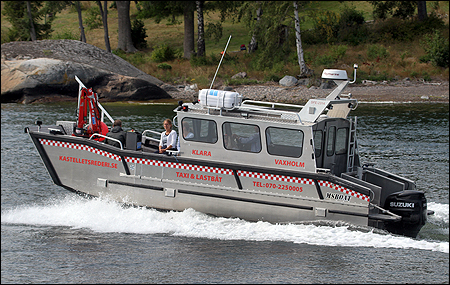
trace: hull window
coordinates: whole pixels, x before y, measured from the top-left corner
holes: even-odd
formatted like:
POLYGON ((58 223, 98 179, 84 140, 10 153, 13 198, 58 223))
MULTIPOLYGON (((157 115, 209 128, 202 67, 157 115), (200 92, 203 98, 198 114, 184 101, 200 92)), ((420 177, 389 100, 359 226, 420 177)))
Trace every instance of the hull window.
POLYGON ((267 149, 269 154, 273 155, 290 157, 294 157, 299 158, 302 154, 303 141, 304 137, 303 132, 298 130, 270 127, 266 129, 266 133, 267 149))

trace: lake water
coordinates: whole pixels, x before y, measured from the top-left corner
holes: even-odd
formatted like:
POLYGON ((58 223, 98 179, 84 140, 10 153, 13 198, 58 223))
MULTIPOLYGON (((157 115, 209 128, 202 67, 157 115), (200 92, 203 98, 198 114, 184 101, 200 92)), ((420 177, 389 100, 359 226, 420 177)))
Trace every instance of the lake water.
MULTIPOLYGON (((190 209, 180 212, 159 212, 151 209, 124 207, 117 203, 98 199, 87 199, 54 185, 24 128, 39 119, 50 125, 59 120, 75 120, 75 103, 53 103, 35 105, 1 104, 1 283, 432 283, 449 283, 449 104, 361 104, 350 114, 358 118, 358 140, 362 163, 373 162, 378 167, 415 181, 419 190, 425 191, 429 209, 435 211, 416 239, 368 231, 361 231, 347 226, 281 225, 208 216, 190 209)), ((105 103, 104 106, 115 119, 121 119, 125 130, 134 129, 140 131, 150 128, 162 129, 162 120, 173 117, 174 104, 147 104, 105 103)))

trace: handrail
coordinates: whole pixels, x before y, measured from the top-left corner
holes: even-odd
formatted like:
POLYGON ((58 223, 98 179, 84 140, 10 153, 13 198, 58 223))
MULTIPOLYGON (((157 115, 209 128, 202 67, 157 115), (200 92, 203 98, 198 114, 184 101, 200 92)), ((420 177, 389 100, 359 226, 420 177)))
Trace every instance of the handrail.
MULTIPOLYGON (((298 108, 302 108, 305 106, 301 105, 291 104, 272 102, 268 102, 251 100, 246 100, 242 102, 241 106, 245 105, 249 105, 245 103, 251 103, 266 104, 270 104, 273 106, 270 108, 274 109, 276 105, 277 106, 291 107, 298 108)), ((253 106, 260 107, 264 107, 262 106, 255 105, 253 106)))
MULTIPOLYGON (((247 104, 247 106, 242 106, 245 104, 241 104, 242 112, 244 108, 257 112, 263 112, 275 114, 285 114, 296 115, 297 119, 298 119, 299 123, 303 124, 299 114, 299 112, 289 111, 287 110, 273 109, 274 107, 271 109, 262 106, 254 105, 247 104)), ((242 103, 246 102, 255 103, 272 104, 272 107, 276 105, 290 107, 302 108, 305 106, 300 105, 288 104, 271 102, 267 102, 248 100, 246 100, 242 103)))
POLYGON ((109 140, 112 140, 118 142, 120 145, 120 147, 123 151, 123 147, 121 141, 117 139, 113 138, 100 134, 94 133, 96 134, 91 135, 89 139, 90 140, 93 138, 91 137, 98 136, 103 137, 109 140))
POLYGON ((159 132, 152 130, 145 130, 142 132, 142 136, 143 136, 148 132, 158 135, 161 135, 161 132, 159 132))
MULTIPOLYGON (((111 122, 112 123, 114 123, 114 120, 104 108, 100 103, 101 102, 97 102, 98 105, 102 112, 101 115, 101 121, 103 122, 104 117, 105 113, 106 115, 111 122)), ((81 88, 87 88, 77 76, 75 74, 75 79, 79 84, 80 86, 79 91, 80 93, 81 88)), ((80 102, 80 98, 78 95, 78 107, 79 109, 80 102)))

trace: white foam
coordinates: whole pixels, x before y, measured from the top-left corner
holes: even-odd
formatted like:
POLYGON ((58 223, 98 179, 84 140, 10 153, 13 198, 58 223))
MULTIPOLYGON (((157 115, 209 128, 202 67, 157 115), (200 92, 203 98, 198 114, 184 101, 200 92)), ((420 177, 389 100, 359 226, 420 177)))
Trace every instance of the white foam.
POLYGON ((443 204, 432 202, 428 202, 427 205, 427 209, 430 210, 434 211, 434 214, 428 217, 430 221, 431 220, 435 220, 440 221, 447 224, 449 223, 449 204, 443 204))
MULTIPOLYGON (((77 196, 69 196, 68 198, 58 201, 51 201, 46 205, 21 206, 2 212, 2 223, 62 226, 67 226, 73 228, 85 228, 98 232, 110 232, 148 234, 162 233, 177 236, 230 240, 279 241, 316 245, 329 246, 371 247, 380 248, 411 248, 449 253, 449 242, 420 240, 387 234, 350 230, 348 226, 342 226, 294 225, 290 224, 284 225, 272 224, 265 222, 249 222, 239 219, 213 217, 188 209, 182 212, 164 212, 143 208, 123 208, 117 203, 99 199, 87 199, 77 196)), ((448 221, 448 205, 429 203, 429 208, 448 221)))

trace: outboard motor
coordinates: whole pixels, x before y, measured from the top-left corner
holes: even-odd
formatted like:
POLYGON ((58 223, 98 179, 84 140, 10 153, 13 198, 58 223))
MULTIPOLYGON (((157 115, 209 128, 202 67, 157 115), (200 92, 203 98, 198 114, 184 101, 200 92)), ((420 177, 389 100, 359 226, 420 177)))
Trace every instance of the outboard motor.
POLYGON ((403 218, 398 222, 387 222, 385 225, 386 230, 395 234, 399 234, 415 238, 426 221, 427 217, 427 202, 423 191, 409 190, 393 193, 386 198, 384 209, 401 216, 403 218))

